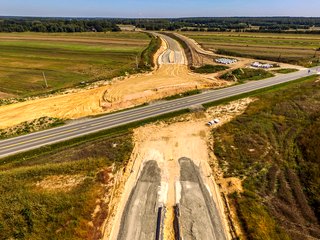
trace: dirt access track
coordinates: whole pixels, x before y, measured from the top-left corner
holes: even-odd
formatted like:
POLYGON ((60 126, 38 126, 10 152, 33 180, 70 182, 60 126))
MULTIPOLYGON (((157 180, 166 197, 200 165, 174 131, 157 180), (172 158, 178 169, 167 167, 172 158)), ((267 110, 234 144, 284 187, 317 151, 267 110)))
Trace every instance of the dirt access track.
POLYGON ((229 228, 220 191, 215 181, 216 173, 212 171, 215 160, 210 149, 212 145, 211 138, 212 127, 205 126, 206 121, 218 118, 221 122, 213 126, 213 128, 220 126, 243 112, 253 99, 242 99, 226 105, 211 108, 206 111, 183 115, 166 122, 151 124, 135 129, 134 134, 135 147, 122 180, 122 187, 118 188, 119 194, 112 202, 114 211, 105 226, 104 240, 111 239, 126 239, 130 240, 155 239, 158 215, 161 208, 167 209, 162 214, 163 225, 162 237, 167 240, 175 239, 174 223, 175 215, 174 210, 178 205, 180 213, 179 219, 181 236, 186 240, 191 239, 211 240, 216 239, 230 239, 229 228))
POLYGON ((46 116, 67 119, 72 119, 114 111, 130 107, 187 91, 195 89, 202 89, 220 87, 231 84, 225 81, 216 80, 209 77, 197 74, 191 73, 188 69, 184 52, 180 46, 175 40, 163 35, 157 34, 162 40, 162 44, 155 56, 155 61, 158 63, 156 68, 151 73, 134 75, 123 79, 117 79, 105 83, 105 86, 98 87, 91 89, 87 89, 70 91, 66 94, 62 94, 4 106, 0 106, 0 129, 16 125, 22 122, 28 121, 46 116))

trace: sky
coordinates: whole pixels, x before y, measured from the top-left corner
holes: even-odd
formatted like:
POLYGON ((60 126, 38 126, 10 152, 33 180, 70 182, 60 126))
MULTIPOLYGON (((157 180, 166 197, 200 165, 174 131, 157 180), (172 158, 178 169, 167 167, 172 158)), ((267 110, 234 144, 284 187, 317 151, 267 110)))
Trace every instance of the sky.
POLYGON ((151 0, 0 0, 0 16, 37 16, 60 17, 113 17, 136 18, 147 18, 186 17, 212 17, 235 16, 299 16, 320 17, 320 0, 157 0, 159 1, 151 0))

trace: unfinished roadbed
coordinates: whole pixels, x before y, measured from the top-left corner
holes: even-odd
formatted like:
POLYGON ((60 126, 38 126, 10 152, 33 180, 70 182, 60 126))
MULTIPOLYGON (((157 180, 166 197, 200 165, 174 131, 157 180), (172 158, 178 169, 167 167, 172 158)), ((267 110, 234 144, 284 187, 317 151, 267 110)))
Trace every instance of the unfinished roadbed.
POLYGON ((206 111, 183 115, 166 122, 146 125, 135 130, 134 137, 135 145, 133 154, 127 168, 120 195, 113 200, 115 207, 111 218, 106 222, 104 239, 155 239, 158 233, 165 239, 176 239, 178 234, 185 239, 231 239, 230 228, 228 217, 225 210, 225 203, 221 196, 222 189, 217 186, 215 177, 219 175, 213 172, 214 159, 210 148, 210 137, 212 128, 206 126, 206 122, 218 117, 221 122, 213 127, 217 127, 229 121, 235 116, 242 113, 252 100, 245 99, 222 106, 211 108, 206 111), (133 221, 135 228, 132 227, 133 221), (179 222, 177 230, 177 221, 179 222))

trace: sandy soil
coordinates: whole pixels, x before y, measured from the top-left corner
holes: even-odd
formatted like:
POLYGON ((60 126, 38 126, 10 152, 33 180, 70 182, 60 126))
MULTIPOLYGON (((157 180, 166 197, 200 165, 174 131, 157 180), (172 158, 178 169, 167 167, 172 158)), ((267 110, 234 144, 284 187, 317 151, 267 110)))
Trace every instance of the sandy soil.
MULTIPOLYGON (((221 174, 212 171, 217 164, 210 148, 212 148, 211 130, 229 121, 237 115, 242 113, 253 99, 242 99, 229 104, 211 108, 204 112, 183 115, 173 119, 168 122, 160 122, 155 124, 151 124, 135 129, 134 136, 135 145, 134 152, 126 171, 129 176, 124 178, 125 187, 121 189, 123 194, 119 196, 118 203, 114 210, 113 217, 107 224, 104 239, 115 239, 119 227, 121 216, 129 195, 137 180, 144 162, 150 160, 156 160, 161 170, 161 181, 167 184, 168 188, 167 195, 164 202, 167 208, 164 233, 165 239, 174 239, 173 220, 173 206, 177 203, 176 184, 179 180, 180 170, 178 159, 182 157, 186 157, 192 159, 199 168, 204 177, 205 183, 209 188, 213 198, 219 208, 221 215, 225 216, 224 212, 224 205, 220 194, 221 190, 215 182, 221 178, 221 174), (206 126, 206 122, 216 118, 220 119, 220 123, 212 127, 206 126)), ((233 179, 239 189, 241 188, 241 183, 237 179, 233 179)), ((220 180, 219 183, 224 189, 224 185, 220 184, 224 180, 220 180)), ((223 182, 229 183, 230 179, 227 179, 223 182)), ((225 217, 224 222, 227 226, 227 221, 225 217)), ((235 184, 228 184, 233 186, 233 189, 235 184)))
POLYGON ((54 96, 49 98, 38 99, 14 104, 3 106, 0 107, 0 128, 4 128, 16 125, 22 122, 40 118, 46 116, 60 118, 77 118, 89 115, 97 114, 102 112, 102 108, 100 106, 100 96, 102 96, 104 92, 104 87, 98 88, 70 94, 54 96))
MULTIPOLYGON (((17 103, 0 107, 0 129, 16 125, 22 122, 31 120, 46 116, 67 119, 74 119, 91 115, 99 114, 105 112, 109 112, 137 105, 157 99, 198 88, 198 89, 211 88, 225 86, 230 83, 223 81, 217 80, 201 75, 190 73, 185 65, 168 64, 157 67, 153 72, 145 74, 140 74, 122 79, 115 79, 109 84, 91 89, 72 91, 69 93, 17 103)), ((156 57, 160 56, 162 52, 166 50, 164 42, 161 48, 156 55, 156 57)))
POLYGON ((103 105, 106 110, 113 109, 119 109, 139 104, 183 92, 195 89, 213 88, 218 87, 225 86, 229 83, 225 81, 214 81, 197 74, 190 73, 187 66, 171 64, 172 65, 160 65, 158 70, 149 74, 141 76, 135 76, 131 77, 125 81, 120 81, 116 84, 110 86, 105 93, 104 98, 106 101, 103 105))

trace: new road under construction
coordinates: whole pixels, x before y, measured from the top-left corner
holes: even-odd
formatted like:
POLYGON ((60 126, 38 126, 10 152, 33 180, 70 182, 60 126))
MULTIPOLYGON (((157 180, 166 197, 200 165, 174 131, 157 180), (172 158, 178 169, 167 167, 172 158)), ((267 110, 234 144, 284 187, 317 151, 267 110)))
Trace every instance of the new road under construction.
MULTIPOLYGON (((223 240, 228 238, 224 230, 225 228, 222 222, 222 217, 211 195, 210 191, 203 180, 198 167, 188 158, 183 157, 179 159, 180 169, 180 179, 175 182, 175 199, 173 228, 174 230, 175 239, 184 239, 223 240)), ((166 213, 166 198, 162 197, 168 193, 167 184, 161 185, 161 170, 156 161, 150 160, 145 163, 138 179, 132 191, 122 214, 120 226, 117 239, 122 240, 133 239, 131 240, 164 239, 164 225, 166 213)))
MULTIPOLYGON (((111 233, 105 235, 105 239, 131 240, 168 239, 185 239, 218 240, 229 239, 228 227, 219 195, 208 182, 208 173, 204 173, 207 162, 206 144, 201 135, 203 129, 197 131, 193 127, 185 131, 187 135, 175 140, 178 135, 175 130, 169 130, 168 134, 172 133, 176 136, 168 136, 167 132, 159 133, 159 139, 155 139, 156 135, 150 139, 144 137, 137 155, 133 160, 134 164, 130 171, 129 177, 127 181, 115 214, 115 218, 110 223, 112 227, 111 233), (181 139, 190 139, 187 143, 183 144, 181 139), (175 139, 174 143, 162 139, 175 139), (200 144, 197 150, 192 148, 200 144), (204 154, 197 155, 199 150, 204 154)), ((185 65, 187 61, 184 52, 178 43, 170 37, 160 35, 170 47, 159 58, 159 64, 175 65, 185 65)), ((204 124, 199 125, 205 128, 204 124)))
MULTIPOLYGON (((105 234, 103 239, 134 240, 167 239, 184 239, 218 240, 231 239, 222 201, 208 162, 208 151, 205 137, 207 128, 203 122, 196 128, 185 126, 182 131, 171 130, 169 126, 161 128, 157 140, 154 136, 155 130, 145 134, 137 155, 133 157, 133 164, 131 168, 128 167, 129 175, 125 182, 124 188, 113 218, 109 223, 109 230, 105 234)), ((200 94, 171 101, 165 101, 104 116, 44 131, 5 140, 0 142, 0 157, 6 156, 54 143, 63 141, 88 134, 138 121, 219 100, 298 79, 310 75, 312 70, 302 70, 297 72, 260 81, 254 81, 247 83, 217 90, 211 90, 200 94)), ((177 41, 167 36, 158 34, 169 48, 159 56, 158 63, 167 67, 184 66, 188 63, 184 51, 177 41)))

